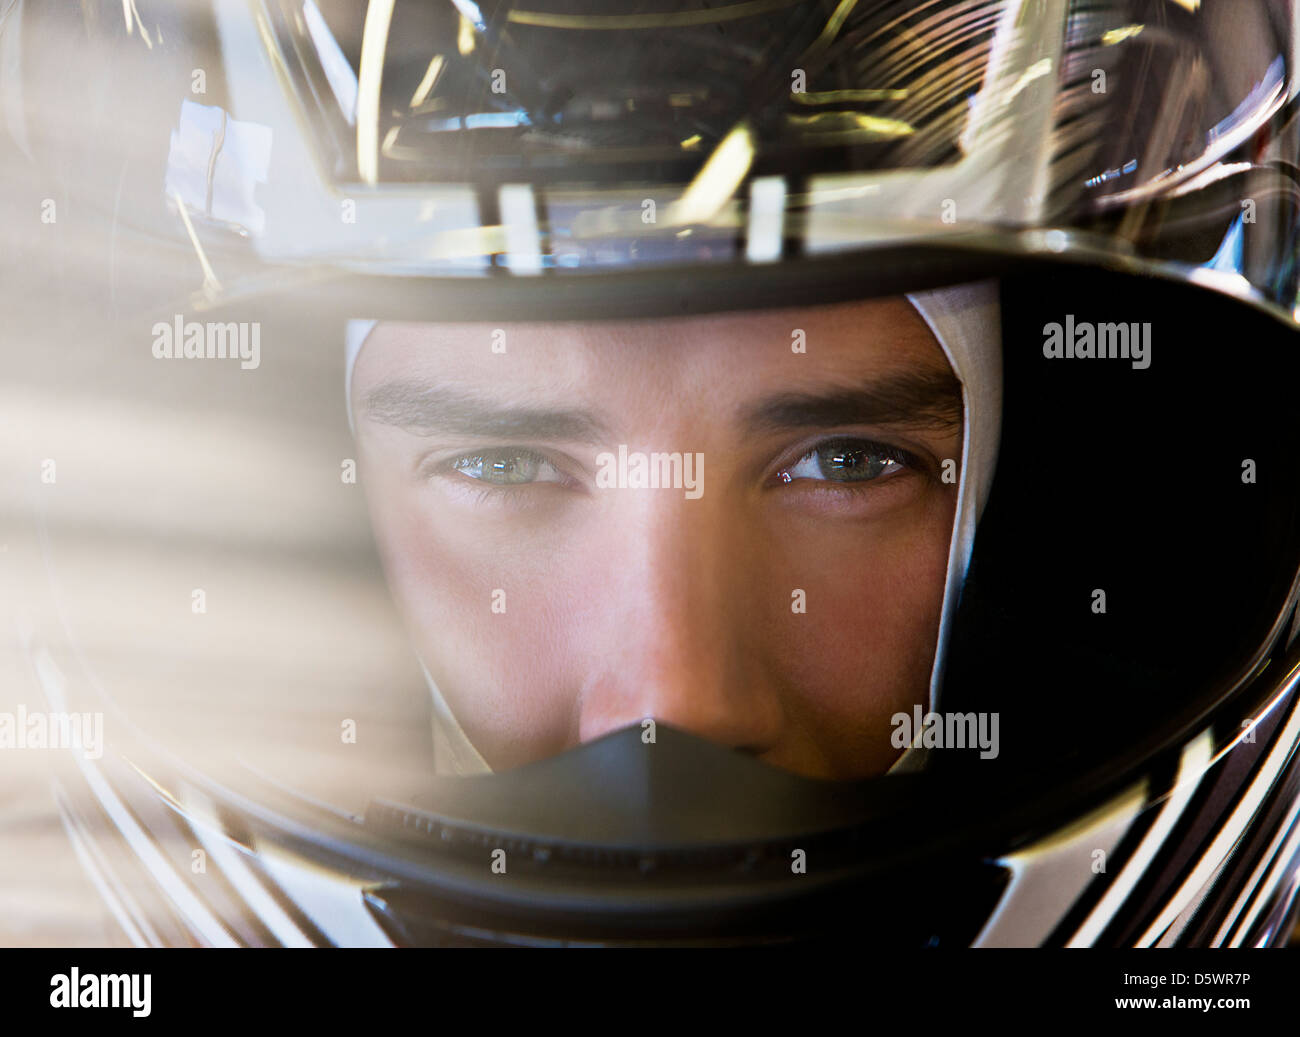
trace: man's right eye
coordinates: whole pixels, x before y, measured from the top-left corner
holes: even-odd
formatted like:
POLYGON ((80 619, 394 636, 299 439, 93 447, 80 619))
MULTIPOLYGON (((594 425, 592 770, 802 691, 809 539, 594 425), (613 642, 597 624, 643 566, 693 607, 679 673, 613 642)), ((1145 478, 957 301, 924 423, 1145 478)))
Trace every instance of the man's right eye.
POLYGON ((495 449, 454 457, 444 467, 474 480, 497 485, 510 486, 538 483, 562 483, 567 481, 563 474, 544 456, 528 449, 511 447, 495 449))

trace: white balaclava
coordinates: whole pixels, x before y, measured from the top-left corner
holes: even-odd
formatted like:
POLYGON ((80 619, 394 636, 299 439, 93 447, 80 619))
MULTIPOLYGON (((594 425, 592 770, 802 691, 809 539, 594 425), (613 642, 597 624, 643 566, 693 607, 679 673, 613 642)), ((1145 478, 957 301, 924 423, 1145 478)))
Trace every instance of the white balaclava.
MULTIPOLYGON (((941 617, 929 689, 929 711, 937 711, 950 630, 970 560, 977 525, 992 483, 1000 439, 1002 386, 1001 355, 1002 342, 997 281, 985 281, 906 295, 934 334, 962 386, 964 426, 957 505, 951 539, 941 617)), ((917 770, 923 766, 928 751, 914 744, 890 767, 890 773, 917 770)))
MULTIPOLYGON (((977 524, 992 480, 1000 433, 1001 403, 1001 334, 996 281, 988 281, 906 295, 938 340, 963 390, 964 428, 958 494, 936 650, 930 681, 928 710, 936 711, 950 627, 970 559, 977 524)), ((425 666, 420 664, 432 697, 435 767, 439 774, 466 775, 491 772, 490 767, 469 740, 425 666)), ((352 373, 361 348, 378 321, 354 320, 348 322, 345 345, 346 356, 345 399, 350 427, 355 430, 351 404, 352 373)), ((917 746, 907 749, 889 770, 895 772, 919 769, 924 764, 925 750, 917 746)))

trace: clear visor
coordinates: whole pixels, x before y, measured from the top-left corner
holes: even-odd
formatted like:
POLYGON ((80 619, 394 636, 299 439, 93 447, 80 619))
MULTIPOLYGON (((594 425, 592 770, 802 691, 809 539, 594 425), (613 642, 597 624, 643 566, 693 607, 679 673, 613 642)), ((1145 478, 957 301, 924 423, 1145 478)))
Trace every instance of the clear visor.
POLYGON ((383 564, 429 685, 439 772, 478 773, 526 763, 630 725, 666 723, 808 777, 851 779, 881 774, 903 763, 915 717, 935 708, 942 667, 941 634, 969 556, 980 499, 991 481, 999 417, 1000 337, 996 283, 822 306, 654 320, 502 324, 352 321, 348 328, 346 385, 363 487, 383 564))

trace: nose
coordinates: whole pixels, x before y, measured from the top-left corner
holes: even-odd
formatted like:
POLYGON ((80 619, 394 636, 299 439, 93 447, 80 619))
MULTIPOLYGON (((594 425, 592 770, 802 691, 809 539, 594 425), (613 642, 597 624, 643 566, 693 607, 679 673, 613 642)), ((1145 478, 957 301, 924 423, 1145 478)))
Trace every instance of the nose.
POLYGON ((617 532, 606 556, 620 559, 615 573, 601 573, 601 584, 594 592, 601 618, 579 700, 578 735, 583 742, 648 718, 734 748, 761 755, 776 746, 783 728, 783 712, 777 689, 765 678, 760 631, 753 611, 763 605, 753 599, 760 580, 751 536, 719 497, 688 500, 668 490, 612 490, 623 497, 611 505, 618 515, 605 526, 617 532))

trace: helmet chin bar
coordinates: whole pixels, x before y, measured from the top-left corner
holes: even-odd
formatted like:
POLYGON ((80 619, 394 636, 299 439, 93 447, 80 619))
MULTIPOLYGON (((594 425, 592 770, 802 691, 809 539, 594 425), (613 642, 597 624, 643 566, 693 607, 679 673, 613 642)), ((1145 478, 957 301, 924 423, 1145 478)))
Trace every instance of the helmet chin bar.
POLYGON ((833 782, 803 777, 767 765, 749 756, 657 721, 653 740, 644 737, 645 723, 633 724, 550 758, 489 776, 435 777, 421 806, 403 815, 397 804, 377 802, 367 814, 367 823, 394 824, 418 837, 450 838, 440 833, 487 829, 553 846, 556 855, 562 855, 564 846, 596 842, 612 851, 643 852, 668 849, 685 853, 735 842, 766 842, 836 829, 861 822, 879 808, 879 797, 856 794, 875 782, 833 782))
MULTIPOLYGON (((374 801, 363 822, 375 835, 406 846, 432 865, 422 881, 393 882, 368 890, 365 902, 380 924, 398 943, 487 942, 525 943, 784 942, 830 931, 835 914, 868 894, 858 888, 864 848, 885 842, 898 826, 881 824, 881 810, 894 814, 900 800, 878 780, 839 783, 803 778, 765 765, 751 757, 659 723, 652 742, 643 738, 643 726, 635 724, 542 762, 490 776, 437 779, 419 805, 374 801)), ((980 865, 955 885, 970 881, 971 904, 947 920, 956 927, 1002 885, 996 870, 980 865)), ((877 885, 871 899, 893 900, 895 908, 874 904, 906 929, 903 905, 877 885)))

